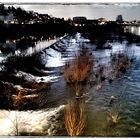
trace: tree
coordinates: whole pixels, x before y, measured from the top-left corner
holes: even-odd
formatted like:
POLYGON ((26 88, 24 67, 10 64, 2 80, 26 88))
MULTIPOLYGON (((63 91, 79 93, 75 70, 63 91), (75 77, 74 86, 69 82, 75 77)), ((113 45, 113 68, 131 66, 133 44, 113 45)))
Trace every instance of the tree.
POLYGON ((123 23, 123 19, 122 15, 118 15, 116 18, 116 22, 119 23, 123 23))
POLYGON ((19 7, 18 7, 15 12, 14 15, 18 21, 19 23, 23 23, 21 22, 25 23, 26 17, 26 11, 22 9, 19 7))
POLYGON ((4 5, 5 4, 0 4, 0 15, 4 16, 4 20, 6 20, 6 16, 8 15, 8 12, 4 5))
POLYGON ((2 14, 2 13, 5 9, 5 8, 4 4, 0 4, 0 14, 2 14))

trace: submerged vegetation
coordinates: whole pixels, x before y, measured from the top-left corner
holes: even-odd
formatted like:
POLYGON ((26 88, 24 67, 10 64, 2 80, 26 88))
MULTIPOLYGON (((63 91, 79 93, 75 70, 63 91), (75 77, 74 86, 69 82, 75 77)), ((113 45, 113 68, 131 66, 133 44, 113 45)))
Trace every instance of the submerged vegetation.
MULTIPOLYGON (((85 17, 75 17, 72 19, 57 18, 47 14, 42 14, 32 11, 27 11, 21 8, 8 5, 0 4, 0 81, 0 135, 52 136, 71 136, 71 137, 86 136, 140 136, 139 105, 139 94, 140 86, 139 67, 140 53, 136 65, 135 69, 132 64, 135 60, 135 55, 131 50, 137 46, 136 55, 140 50, 138 47, 140 44, 139 27, 135 30, 133 26, 139 26, 140 21, 125 21, 121 15, 117 16, 116 21, 109 21, 104 18, 94 19, 88 19, 85 17), (128 89, 125 94, 121 89, 128 86, 128 89), (133 70, 128 71, 131 66, 133 70)), ((114 5, 118 7, 120 4, 114 5)))
POLYGON ((85 113, 85 101, 82 99, 80 99, 75 101, 69 100, 68 99, 68 104, 66 105, 65 112, 65 122, 66 128, 68 135, 73 136, 80 136, 82 135, 84 130, 86 126, 86 117, 87 117, 85 113))
POLYGON ((129 54, 125 51, 122 52, 116 53, 115 54, 111 54, 111 66, 110 70, 111 69, 109 73, 110 77, 109 82, 111 82, 115 77, 119 77, 127 71, 127 70, 131 65, 135 58, 133 53, 133 55, 131 54, 129 54))
POLYGON ((86 82, 91 74, 92 73, 93 65, 94 61, 93 60, 92 54, 86 50, 82 50, 82 55, 81 53, 77 56, 76 56, 72 62, 70 62, 66 63, 64 73, 64 75, 66 82, 73 85, 76 95, 76 96, 80 96, 82 95, 81 92, 82 84, 86 82))
POLYGON ((86 80, 89 76, 91 73, 93 64, 92 55, 91 53, 84 51, 83 54, 81 54, 77 56, 76 57, 73 61, 69 63, 69 62, 65 65, 65 69, 64 74, 65 78, 68 83, 75 83, 82 82, 86 81, 86 80))
MULTIPOLYGON (((122 76, 129 68, 133 62, 135 57, 125 50, 116 52, 112 52, 114 46, 110 43, 104 42, 104 36, 101 43, 99 39, 95 42, 96 47, 89 46, 85 43, 77 43, 77 40, 72 42, 73 43, 78 44, 79 49, 76 53, 73 58, 65 61, 65 65, 56 68, 50 67, 46 67, 42 60, 42 55, 45 55, 41 52, 29 55, 23 54, 18 54, 12 53, 7 55, 7 58, 1 61, 1 65, 0 78, 1 79, 0 86, 1 93, 0 98, 0 108, 23 111, 28 110, 33 110, 45 108, 49 108, 48 104, 52 104, 56 105, 55 103, 57 99, 63 98, 62 93, 56 95, 60 90, 57 91, 57 82, 53 84, 49 81, 48 82, 44 80, 47 76, 52 75, 54 76, 59 74, 61 81, 63 76, 65 81, 59 83, 60 89, 65 87, 63 87, 62 83, 66 85, 70 90, 70 95, 72 91, 76 98, 70 97, 67 103, 61 114, 63 114, 61 120, 57 120, 57 122, 63 122, 65 127, 64 132, 60 132, 59 136, 62 134, 72 136, 85 136, 88 118, 86 110, 86 104, 91 100, 90 96, 91 92, 95 94, 101 90, 105 83, 110 83, 109 86, 114 81, 122 76), (102 55, 100 58, 96 52, 99 51, 104 51, 108 46, 104 48, 106 44, 111 44, 111 47, 107 51, 108 54, 111 53, 108 57, 108 61, 102 64, 102 55), (55 102, 50 102, 49 100, 55 97, 55 102), (49 93, 52 89, 53 93, 49 93), (64 71, 60 73, 63 69, 64 71), (88 98, 88 100, 85 99, 88 98)), ((110 124, 114 127, 117 127, 121 120, 121 116, 117 111, 115 112, 108 111, 106 116, 109 120, 108 124, 110 124)), ((51 133, 47 132, 44 134, 45 130, 41 130, 43 131, 38 133, 30 132, 20 132, 16 126, 17 135, 51 135, 53 131, 54 133, 56 128, 52 128, 51 133)), ((54 47, 59 47, 59 53, 68 56, 67 48, 71 45, 66 42, 68 46, 63 46, 66 48, 61 51, 61 44, 54 47)), ((110 108, 116 100, 116 96, 111 96, 108 100, 110 108)), ((64 94, 66 98, 69 94, 69 91, 64 89, 64 94)), ((50 53, 46 53, 45 61, 49 61, 47 60, 47 56, 52 57, 50 53)), ((61 103, 58 104, 60 105, 66 102, 67 98, 61 103)), ((92 136, 94 136, 99 133, 95 132, 92 136)), ((54 45, 49 48, 53 49, 54 45)), ((58 50, 56 48, 54 52, 58 50)), ((20 123, 16 122, 18 125, 20 123)), ((58 134, 58 132, 53 135, 58 134)), ((50 128, 46 128, 47 130, 50 128)))
MULTIPOLYGON (((131 65, 135 58, 134 55, 130 54, 125 50, 114 53, 112 54, 111 52, 110 58, 109 67, 105 65, 100 64, 95 56, 94 57, 86 50, 82 50, 83 54, 78 55, 74 60, 68 63, 66 63, 64 71, 64 77, 67 83, 71 85, 74 89, 74 92, 76 96, 81 98, 76 98, 76 101, 72 99, 68 100, 68 104, 66 105, 65 112, 65 124, 68 135, 73 136, 81 136, 86 126, 86 119, 85 104, 85 100, 83 103, 83 94, 87 93, 89 89, 89 86, 87 90, 86 88, 85 87, 93 82, 90 81, 94 81, 92 86, 96 86, 95 90, 99 90, 101 88, 102 84, 104 81, 108 81, 110 83, 114 80, 122 76, 128 69, 131 65), (82 90, 83 88, 86 89, 82 90)), ((110 121, 110 126, 108 127, 115 127, 115 125, 119 124, 119 123, 121 119, 120 113, 116 111, 116 112, 107 111, 107 117, 110 121)), ((113 95, 110 99, 109 105, 112 106, 113 104, 116 99, 113 95)), ((111 134, 107 132, 106 135, 111 135, 111 134)), ((96 135, 96 132, 95 134, 92 135, 96 135)))

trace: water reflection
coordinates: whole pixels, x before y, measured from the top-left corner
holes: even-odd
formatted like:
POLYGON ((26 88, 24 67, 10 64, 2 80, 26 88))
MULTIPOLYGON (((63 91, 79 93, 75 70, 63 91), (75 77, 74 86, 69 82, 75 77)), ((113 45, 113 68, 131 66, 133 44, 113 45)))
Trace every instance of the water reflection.
POLYGON ((132 26, 133 27, 129 27, 129 32, 136 35, 140 36, 140 27, 132 26))
POLYGON ((35 46, 32 46, 28 48, 28 49, 23 52, 24 54, 28 55, 32 55, 33 53, 37 53, 51 45, 57 41, 56 39, 51 39, 53 40, 45 41, 40 41, 36 42, 35 46))
POLYGON ((139 35, 140 37, 140 27, 138 27, 137 30, 136 35, 139 35))
POLYGON ((7 55, 8 54, 15 54, 15 55, 19 54, 23 54, 30 55, 34 53, 36 53, 42 50, 51 45, 60 39, 62 39, 59 37, 62 37, 66 34, 55 35, 57 34, 49 34, 51 35, 47 34, 49 35, 39 36, 24 36, 20 38, 16 39, 9 39, 1 40, 0 43, 0 49, 2 52, 3 53, 7 55))
MULTIPOLYGON (((41 39, 35 41, 33 46, 27 43, 23 48, 25 49, 19 49, 20 45, 18 47, 15 40, 13 42, 11 41, 3 42, 6 44, 14 43, 16 44, 12 49, 15 51, 16 55, 24 52, 31 55, 24 57, 16 56, 12 56, 7 66, 11 69, 16 69, 16 75, 9 76, 5 74, 1 79, 2 81, 5 80, 13 83, 11 86, 18 85, 22 82, 25 89, 29 88, 29 80, 31 80, 31 85, 36 84, 41 88, 37 92, 42 98, 38 104, 34 100, 35 109, 37 109, 39 104, 43 104, 41 107, 44 107, 44 104, 48 107, 56 106, 61 104, 65 104, 66 98, 68 92, 66 83, 63 78, 64 70, 62 66, 67 62, 74 58, 77 53, 81 50, 81 46, 85 46, 94 54, 98 61, 102 64, 108 64, 111 52, 114 53, 118 53, 118 51, 123 51, 128 50, 132 53, 135 48, 137 59, 137 63, 133 65, 127 72, 124 77, 120 77, 111 83, 105 81, 102 85, 97 91, 94 87, 95 83, 92 83, 91 83, 89 92, 89 87, 85 88, 85 85, 81 85, 84 89, 83 93, 88 93, 90 100, 86 101, 84 97, 76 99, 71 97, 68 101, 65 112, 65 124, 67 129, 68 135, 73 136, 79 136, 83 135, 90 136, 130 136, 136 130, 138 136, 139 132, 139 89, 140 73, 139 69, 140 55, 140 47, 134 45, 128 46, 126 41, 119 42, 117 39, 112 42, 109 39, 108 42, 113 46, 112 49, 104 50, 95 50, 95 44, 88 42, 89 40, 85 39, 80 33, 71 36, 67 36, 61 40, 57 43, 49 47, 47 46, 49 41, 41 39), (120 94, 121 90, 126 84, 128 88, 124 97, 118 98, 120 94), (53 78, 54 83, 50 85, 50 90, 46 89, 48 85, 44 88, 44 82, 49 82, 50 78, 53 78), (117 108, 112 105, 119 103, 115 98, 119 99, 120 106, 117 108), (122 113, 120 117, 120 109, 122 113), (106 110, 109 109, 109 112, 106 110), (10 64, 12 64, 10 68, 10 64), (28 77, 27 79, 24 77, 28 77)), ((3 50, 1 50, 0 58, 3 58, 3 50)), ((94 77, 91 77, 92 82, 93 80, 94 77)), ((13 95, 13 89, 11 93, 13 95)), ((33 106, 30 106, 32 110, 33 106)))

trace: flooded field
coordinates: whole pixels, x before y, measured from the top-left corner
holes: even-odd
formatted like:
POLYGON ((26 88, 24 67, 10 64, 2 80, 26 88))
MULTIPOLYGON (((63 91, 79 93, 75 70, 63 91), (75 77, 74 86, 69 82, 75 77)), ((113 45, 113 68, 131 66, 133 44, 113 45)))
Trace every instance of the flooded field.
MULTIPOLYGON (((18 40, 7 40, 0 43, 1 49, 0 53, 1 71, 0 75, 1 79, 0 120, 0 135, 32 135, 55 136, 93 136, 91 137, 100 136, 100 137, 107 136, 116 136, 121 137, 140 136, 140 122, 139 118, 140 112, 140 97, 139 93, 140 89, 140 46, 135 43, 129 43, 124 37, 121 41, 117 39, 111 40, 106 40, 104 49, 97 49, 98 42, 91 42, 87 34, 79 33, 75 33, 71 34, 64 34, 57 37, 50 37, 49 39, 44 37, 37 39, 31 36, 27 38, 25 37, 18 40), (87 69, 88 80, 81 82, 82 81, 73 82, 73 80, 67 80, 66 69, 68 67, 75 67, 70 64, 77 66, 75 59, 80 63, 81 67, 86 66, 79 61, 82 58, 78 56, 82 56, 83 63, 88 63, 90 71, 87 69), (120 70, 118 68, 121 62, 125 67, 120 66, 120 70), (83 57, 87 52, 89 57, 83 57), (74 93, 79 92, 78 96, 74 93), (102 73, 100 76, 99 72, 102 73)), ((72 79, 73 74, 68 76, 72 79)))

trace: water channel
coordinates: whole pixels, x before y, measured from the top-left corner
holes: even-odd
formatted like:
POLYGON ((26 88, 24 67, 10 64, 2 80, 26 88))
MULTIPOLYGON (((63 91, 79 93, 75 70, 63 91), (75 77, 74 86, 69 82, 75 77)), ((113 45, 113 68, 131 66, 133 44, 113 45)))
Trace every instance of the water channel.
MULTIPOLYGON (((120 136, 118 137, 127 136, 140 136, 140 122, 139 118, 140 114, 140 92, 140 47, 133 43, 129 44, 125 39, 121 43, 117 40, 112 41, 108 40, 110 45, 111 43, 112 49, 95 50, 96 45, 90 42, 90 40, 80 33, 74 33, 76 34, 68 35, 66 34, 58 38, 48 40, 44 39, 37 41, 33 40, 31 44, 22 49, 18 46, 17 40, 8 40, 4 43, 1 43, 1 48, 5 48, 0 52, 0 61, 11 55, 19 55, 22 53, 26 57, 30 55, 31 56, 34 54, 38 54, 38 59, 43 67, 38 67, 38 65, 34 65, 35 69, 43 74, 36 73, 29 70, 27 71, 22 69, 16 73, 18 75, 23 74, 34 79, 38 82, 50 82, 49 89, 41 93, 43 98, 43 104, 44 108, 59 108, 62 106, 67 104, 69 100, 75 100, 74 90, 68 85, 64 79, 63 73, 64 69, 65 63, 73 60, 78 53, 82 46, 88 48, 96 58, 102 65, 107 65, 110 61, 110 57, 111 53, 116 53, 120 51, 126 50, 130 55, 134 54, 136 58, 135 60, 125 74, 118 78, 117 78, 111 83, 105 80, 97 91, 96 86, 91 84, 87 86, 83 87, 83 91, 84 95, 82 105, 85 109, 84 110, 84 114, 86 117, 86 126, 82 135, 87 136, 120 136), (9 47, 8 51, 2 51, 9 47), (110 104, 112 98, 115 100, 110 104)), ((8 130, 10 133, 10 126, 8 129, 7 126, 1 135, 6 135, 8 130)), ((36 129, 37 122, 32 121, 32 125, 25 127, 33 127, 36 129)), ((67 135, 66 130, 67 129, 63 129, 59 135, 67 135)), ((29 122, 27 115, 25 115, 24 122, 29 122)), ((135 34, 139 35, 139 27, 135 34)), ((25 114, 27 113, 31 114, 31 112, 25 110, 25 114)), ((44 125, 42 120, 40 127, 44 125)), ((43 112, 42 114, 42 118, 45 117, 43 112)), ((62 116, 62 119, 64 123, 64 116, 62 116)), ((77 104, 73 105, 77 108, 77 104)), ((3 124, 2 119, 0 122, 3 124)), ((80 104, 82 102, 76 102, 80 104)), ((24 64, 24 62, 20 62, 24 64)))

